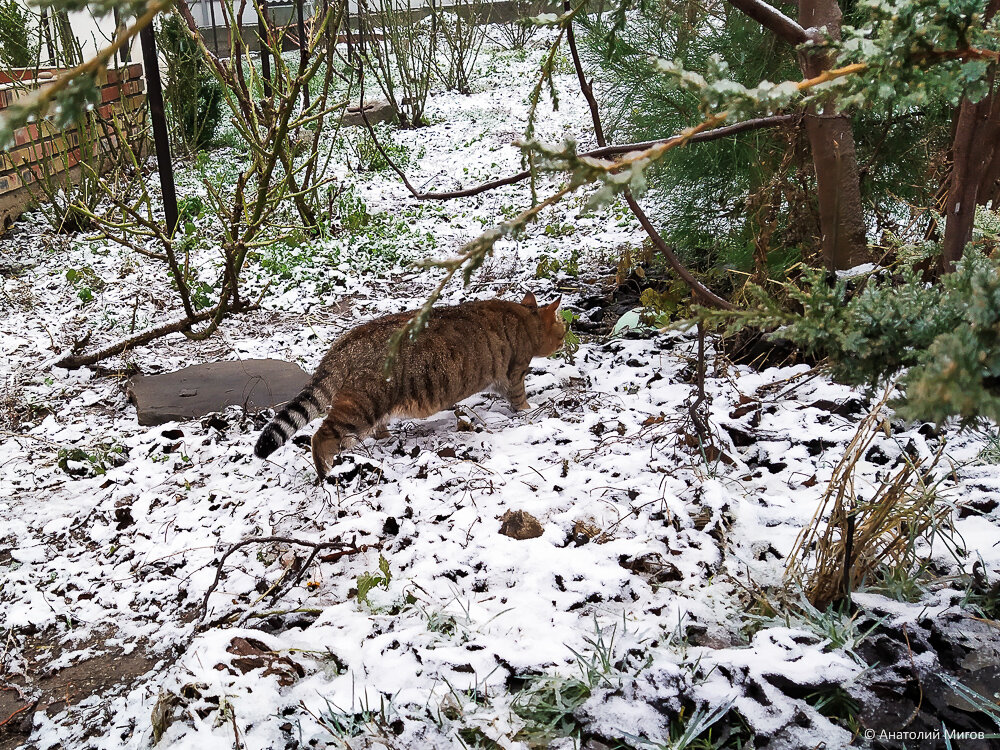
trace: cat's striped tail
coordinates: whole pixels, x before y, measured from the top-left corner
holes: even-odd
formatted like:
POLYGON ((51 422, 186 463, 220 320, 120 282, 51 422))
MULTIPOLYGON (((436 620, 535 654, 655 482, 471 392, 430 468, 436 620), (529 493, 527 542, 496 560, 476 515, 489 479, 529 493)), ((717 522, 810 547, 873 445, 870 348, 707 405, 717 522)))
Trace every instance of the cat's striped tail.
POLYGON ((323 393, 314 383, 310 383, 294 398, 282 408, 260 434, 254 450, 255 455, 261 458, 269 456, 286 442, 300 429, 311 421, 325 412, 329 406, 323 393))

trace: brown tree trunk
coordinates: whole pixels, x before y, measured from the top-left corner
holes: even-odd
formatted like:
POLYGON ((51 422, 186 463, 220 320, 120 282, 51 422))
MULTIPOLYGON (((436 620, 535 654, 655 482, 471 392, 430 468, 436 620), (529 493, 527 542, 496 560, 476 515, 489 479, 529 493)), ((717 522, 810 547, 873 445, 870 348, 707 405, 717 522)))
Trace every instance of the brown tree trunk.
POLYGON ((980 183, 978 196, 977 200, 980 205, 986 205, 992 203, 994 210, 1000 207, 1000 176, 1000 148, 994 147, 992 157, 988 166, 980 183))
MULTIPOLYGON (((962 256, 965 247, 972 237, 976 206, 987 202, 994 196, 999 164, 995 163, 1000 155, 997 148, 997 140, 1000 136, 1000 99, 997 95, 994 81, 991 76, 990 94, 975 104, 964 98, 959 108, 951 151, 952 167, 947 185, 946 220, 942 250, 944 271, 951 271, 962 256)), ((986 10, 984 23, 988 23, 1000 7, 1000 0, 991 0, 986 10)))
POLYGON ((945 231, 942 249, 944 270, 950 271, 962 256, 965 247, 971 239, 976 207, 980 200, 980 189, 995 151, 995 142, 1000 130, 990 116, 1000 99, 991 94, 975 105, 965 98, 961 103, 952 151, 953 162, 948 188, 945 231))
MULTIPOLYGON (((854 138, 849 118, 838 112, 831 103, 810 106, 804 119, 815 169, 824 262, 831 270, 848 268, 861 260, 867 245, 854 138)), ((802 0, 799 4, 799 23, 806 29, 823 29, 834 38, 840 38, 841 12, 837 0, 802 0)), ((799 54, 800 67, 805 77, 813 77, 830 68, 832 61, 829 55, 820 52, 799 54)))

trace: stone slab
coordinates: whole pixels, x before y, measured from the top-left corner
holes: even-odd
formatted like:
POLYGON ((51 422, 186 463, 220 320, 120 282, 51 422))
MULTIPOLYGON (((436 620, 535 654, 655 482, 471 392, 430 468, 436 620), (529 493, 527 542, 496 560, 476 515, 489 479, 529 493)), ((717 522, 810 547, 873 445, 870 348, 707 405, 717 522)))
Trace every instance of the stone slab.
POLYGON ((244 406, 249 412, 277 406, 286 402, 298 394, 311 378, 298 364, 273 359, 252 359, 248 360, 215 362, 188 367, 174 372, 149 376, 136 376, 130 380, 128 389, 130 398, 137 407, 139 425, 153 425, 198 418, 233 405, 244 406))
MULTIPOLYGON (((395 122, 395 114, 390 104, 385 101, 366 101, 364 105, 364 113, 371 125, 383 122, 395 122)), ((362 108, 359 104, 348 106, 341 123, 345 126, 361 126, 365 123, 361 113, 362 108)))

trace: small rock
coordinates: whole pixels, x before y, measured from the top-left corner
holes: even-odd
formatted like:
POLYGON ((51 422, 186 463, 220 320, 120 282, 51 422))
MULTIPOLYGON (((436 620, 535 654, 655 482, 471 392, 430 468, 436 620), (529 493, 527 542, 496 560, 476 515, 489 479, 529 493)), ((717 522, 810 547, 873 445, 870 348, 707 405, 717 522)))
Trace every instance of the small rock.
POLYGON ((524 511, 513 511, 507 510, 500 519, 501 521, 500 534, 519 540, 536 538, 543 535, 544 529, 535 517, 524 511))
POLYGON ((356 104, 348 107, 342 120, 342 125, 346 127, 357 126, 363 126, 366 118, 371 125, 383 122, 395 122, 395 113, 388 102, 375 100, 364 102, 364 118, 362 117, 361 106, 356 104))

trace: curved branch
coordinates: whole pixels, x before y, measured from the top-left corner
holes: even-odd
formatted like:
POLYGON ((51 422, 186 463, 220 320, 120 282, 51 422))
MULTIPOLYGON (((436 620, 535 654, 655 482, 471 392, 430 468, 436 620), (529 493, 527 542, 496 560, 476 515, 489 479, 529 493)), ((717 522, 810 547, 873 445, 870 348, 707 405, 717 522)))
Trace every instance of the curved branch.
POLYGON ((87 354, 71 354, 54 362, 53 366, 69 369, 74 369, 93 364, 105 358, 119 354, 129 349, 139 346, 166 335, 189 330, 193 324, 207 320, 216 313, 216 308, 206 311, 197 313, 192 317, 185 317, 139 333, 87 354))
POLYGON ((674 271, 691 289, 695 297, 699 298, 708 305, 725 310, 735 310, 735 306, 715 293, 703 284, 688 270, 654 227, 634 198, 630 191, 626 190, 623 194, 630 209, 639 221, 649 238, 666 259, 674 271))
POLYGON ((760 0, 727 0, 731 5, 751 18, 786 42, 796 46, 811 41, 812 37, 806 29, 776 8, 760 0))
MULTIPOLYGON (((366 116, 362 114, 363 119, 375 146, 381 156, 402 181, 413 197, 419 200, 434 200, 443 201, 466 197, 472 197, 505 186, 517 183, 530 178, 530 170, 525 170, 506 177, 482 183, 476 186, 451 191, 433 192, 421 191, 412 184, 403 171, 383 148, 366 116)), ((756 130, 784 125, 799 121, 802 115, 794 113, 757 118, 695 134, 687 138, 688 143, 707 142, 756 130)), ((610 145, 579 153, 580 157, 603 158, 647 150, 652 147, 667 144, 682 139, 683 136, 676 135, 667 138, 642 142, 610 145)))
MULTIPOLYGON (((592 83, 586 79, 575 40, 572 19, 567 22, 567 39, 581 91, 587 101, 595 131, 595 138, 599 146, 603 147, 607 145, 597 103, 593 94, 592 83)), ((564 9, 568 14, 571 9, 570 0, 564 0, 564 9)))
MULTIPOLYGON (((676 274, 691 288, 693 296, 711 306, 728 310, 735 309, 732 304, 712 291, 694 276, 667 245, 635 200, 630 189, 626 189, 623 194, 629 207, 650 239, 666 259, 676 274)), ((598 104, 593 93, 592 84, 586 79, 577 49, 570 21, 567 35, 571 53, 581 91, 589 106, 597 140, 600 146, 605 147, 606 143, 598 104)), ((722 137, 718 133, 727 128, 721 128, 695 135, 688 139, 693 141, 698 135, 722 137)), ((703 349, 703 330, 699 328, 701 334, 700 343, 703 349)), ((569 7, 569 0, 564 0, 566 7, 569 7)), ((699 356, 699 362, 703 362, 703 358, 699 356)), ((694 407, 691 414, 695 416, 694 407)), ((695 425, 699 424, 696 418, 695 425)))

